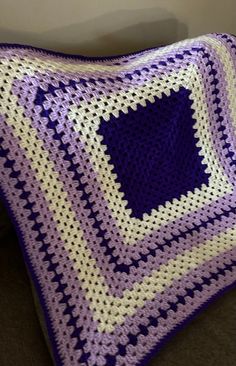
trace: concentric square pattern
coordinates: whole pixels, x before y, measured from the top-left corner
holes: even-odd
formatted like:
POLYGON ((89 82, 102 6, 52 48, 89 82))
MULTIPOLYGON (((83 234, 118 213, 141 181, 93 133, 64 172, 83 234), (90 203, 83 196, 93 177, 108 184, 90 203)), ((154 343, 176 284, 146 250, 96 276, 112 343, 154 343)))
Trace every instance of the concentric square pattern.
POLYGON ((211 300, 236 283, 236 203, 235 184, 236 162, 236 114, 235 95, 236 43, 234 37, 224 34, 212 34, 172 45, 121 57, 98 59, 74 57, 26 47, 3 45, 0 49, 0 127, 0 177, 1 195, 16 226, 25 259, 41 302, 56 364, 68 366, 142 366, 158 350, 168 337, 189 320, 211 300))

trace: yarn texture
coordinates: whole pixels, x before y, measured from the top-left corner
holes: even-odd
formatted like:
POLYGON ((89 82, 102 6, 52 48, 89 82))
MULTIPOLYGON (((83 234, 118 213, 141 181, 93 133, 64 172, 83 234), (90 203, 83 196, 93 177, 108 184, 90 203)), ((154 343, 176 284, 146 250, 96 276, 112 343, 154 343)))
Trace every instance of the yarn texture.
POLYGON ((17 231, 24 257, 42 306, 56 365, 73 366, 137 366, 146 365, 150 357, 159 350, 165 341, 217 296, 236 284, 236 54, 236 37, 226 34, 209 34, 163 47, 150 49, 127 55, 96 58, 72 56, 26 46, 4 44, 0 45, 0 177, 1 195, 17 231))

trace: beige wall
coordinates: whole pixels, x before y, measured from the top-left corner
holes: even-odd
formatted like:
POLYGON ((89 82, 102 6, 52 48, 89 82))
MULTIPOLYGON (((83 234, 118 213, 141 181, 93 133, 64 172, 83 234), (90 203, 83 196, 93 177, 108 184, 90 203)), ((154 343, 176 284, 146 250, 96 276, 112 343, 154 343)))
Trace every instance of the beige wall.
POLYGON ((52 49, 90 55, 122 53, 144 48, 173 42, 177 40, 210 32, 223 32, 236 33, 236 0, 0 0, 0 42, 10 42, 25 43, 52 49))

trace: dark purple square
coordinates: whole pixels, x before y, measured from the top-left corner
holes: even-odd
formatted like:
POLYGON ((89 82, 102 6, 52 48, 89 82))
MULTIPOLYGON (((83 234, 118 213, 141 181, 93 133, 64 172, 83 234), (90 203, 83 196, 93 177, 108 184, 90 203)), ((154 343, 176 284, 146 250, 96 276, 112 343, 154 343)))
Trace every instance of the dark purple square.
POLYGON ((129 108, 129 114, 121 112, 118 118, 112 116, 108 123, 102 119, 98 132, 103 138, 103 144, 107 146, 107 153, 111 158, 110 163, 114 165, 113 172, 117 174, 117 180, 121 185, 121 189, 128 203, 127 207, 132 209, 132 216, 141 219, 144 213, 150 214, 151 210, 175 198, 179 199, 181 195, 200 187, 203 183, 208 184, 209 174, 204 173, 206 166, 202 164, 202 159, 199 155, 199 148, 195 146, 198 140, 194 135, 195 131, 193 127, 196 121, 192 117, 193 112, 191 108, 192 102, 189 98, 190 91, 182 87, 178 92, 171 91, 170 96, 163 95, 162 98, 156 98, 154 103, 148 102, 146 107, 139 105, 136 112, 129 108))

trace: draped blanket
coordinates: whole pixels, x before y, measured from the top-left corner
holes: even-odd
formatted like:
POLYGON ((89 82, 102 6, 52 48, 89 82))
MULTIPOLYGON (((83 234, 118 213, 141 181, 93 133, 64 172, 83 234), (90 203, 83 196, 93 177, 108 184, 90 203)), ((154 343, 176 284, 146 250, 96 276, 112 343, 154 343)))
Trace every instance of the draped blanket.
POLYGON ((0 48, 0 173, 1 195, 16 228, 25 260, 41 303, 56 365, 75 366, 129 366, 146 365, 150 357, 162 346, 165 341, 217 296, 236 284, 236 38, 227 34, 210 34, 198 38, 122 56, 94 58, 67 55, 26 46, 3 44, 0 48))

